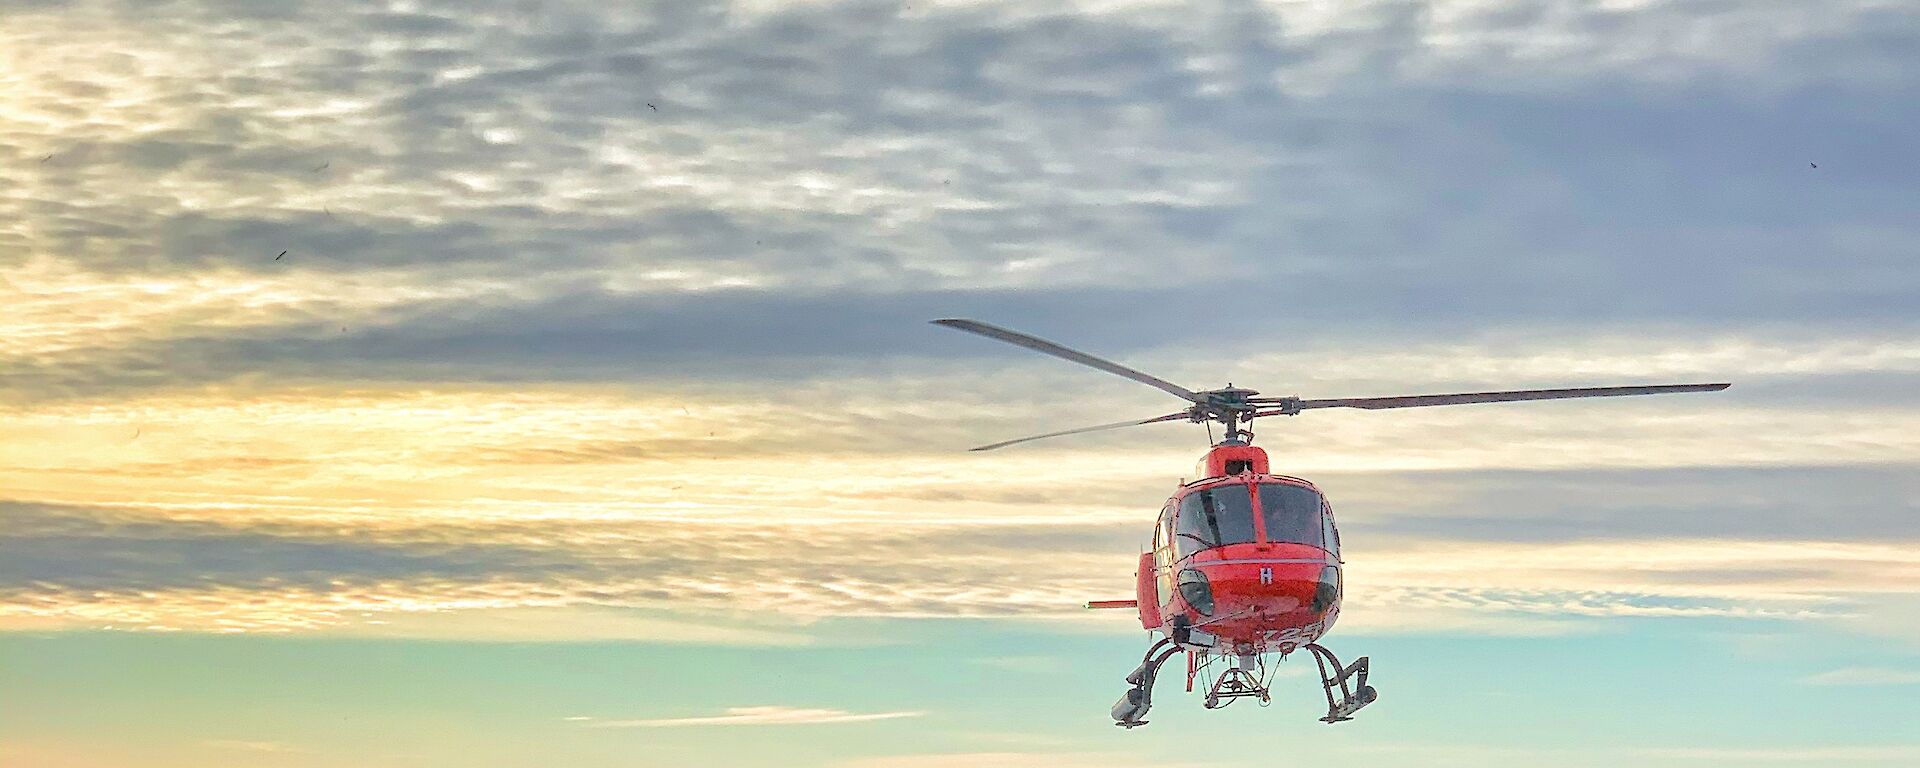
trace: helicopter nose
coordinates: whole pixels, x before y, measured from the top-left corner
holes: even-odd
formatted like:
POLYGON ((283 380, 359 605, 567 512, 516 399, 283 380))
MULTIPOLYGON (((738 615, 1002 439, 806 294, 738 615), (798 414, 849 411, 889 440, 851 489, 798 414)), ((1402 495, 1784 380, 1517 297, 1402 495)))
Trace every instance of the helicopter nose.
POLYGON ((1213 597, 1215 617, 1259 615, 1311 621, 1326 613, 1339 598, 1338 567, 1318 560, 1308 562, 1275 560, 1223 561, 1206 570, 1213 597))

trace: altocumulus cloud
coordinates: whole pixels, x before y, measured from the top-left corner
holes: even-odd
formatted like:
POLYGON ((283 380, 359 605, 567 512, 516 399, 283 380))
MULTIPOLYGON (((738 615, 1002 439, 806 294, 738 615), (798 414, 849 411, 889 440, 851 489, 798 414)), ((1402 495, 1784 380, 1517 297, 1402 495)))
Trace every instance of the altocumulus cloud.
MULTIPOLYGON (((760 13, 719 3, 662 8, 434 6, 399 15, 374 5, 270 13, 186 4, 158 19, 133 6, 7 10, 7 46, 22 86, 10 91, 7 179, 21 190, 0 212, 35 225, 10 239, 9 261, 83 268, 85 279, 189 280, 195 300, 119 333, 45 359, 28 348, 7 362, 41 390, 215 380, 322 359, 332 376, 429 357, 457 378, 524 370, 528 362, 565 372, 621 356, 647 376, 701 359, 773 356, 788 344, 823 359, 909 351, 914 343, 889 329, 932 304, 983 307, 1015 320, 1121 315, 1090 342, 1190 341, 1163 329, 1207 314, 1220 277, 1250 288, 1239 330, 1255 337, 1476 332, 1520 320, 1574 329, 1588 323, 1907 325, 1915 278, 1901 257, 1920 241, 1898 193, 1920 159, 1899 136, 1916 77, 1894 41, 1920 36, 1914 15, 1862 0, 1809 9, 1651 4, 1618 11, 1536 3, 1363 4, 1338 11, 1244 3, 1201 12, 1156 2, 1054 14, 995 4, 903 9, 879 3, 814 3, 760 13), (1817 151, 1831 172, 1810 180, 1802 157, 1817 151), (202 32, 215 20, 235 30, 213 41, 202 32)), ((25 329, 36 335, 146 311, 74 305, 25 329)))

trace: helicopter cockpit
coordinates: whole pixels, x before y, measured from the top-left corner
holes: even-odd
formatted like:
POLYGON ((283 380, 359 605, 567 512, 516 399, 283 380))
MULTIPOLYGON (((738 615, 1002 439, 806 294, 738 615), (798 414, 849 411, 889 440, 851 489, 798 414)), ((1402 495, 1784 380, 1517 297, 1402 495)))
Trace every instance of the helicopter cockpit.
POLYGON ((1287 483, 1269 482, 1258 485, 1262 521, 1266 532, 1266 541, 1305 544, 1319 547, 1338 557, 1338 537, 1323 497, 1315 489, 1287 483))
POLYGON ((1233 483, 1193 492, 1181 499, 1174 518, 1173 538, 1178 558, 1183 558, 1200 551, 1230 544, 1256 542, 1252 497, 1246 484, 1233 483))
POLYGON ((1181 498, 1172 520, 1171 537, 1178 560, 1200 551, 1231 544, 1262 542, 1302 544, 1322 548, 1337 556, 1338 539, 1320 493, 1310 488, 1282 482, 1230 483, 1192 492, 1181 498), (1265 538, 1260 538, 1258 528, 1264 528, 1265 538))

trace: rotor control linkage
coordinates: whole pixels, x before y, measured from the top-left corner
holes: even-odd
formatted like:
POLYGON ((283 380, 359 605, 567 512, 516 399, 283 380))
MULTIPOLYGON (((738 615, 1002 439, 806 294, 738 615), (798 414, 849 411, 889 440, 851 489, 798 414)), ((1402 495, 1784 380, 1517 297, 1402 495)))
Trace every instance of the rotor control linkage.
POLYGON ((1182 649, 1170 640, 1164 637, 1149 648, 1141 664, 1125 678, 1132 687, 1115 703, 1110 712, 1117 726, 1129 729, 1148 723, 1142 718, 1151 707, 1151 692, 1159 671, 1166 661, 1182 649))
POLYGON ((1352 665, 1344 667, 1332 652, 1316 643, 1305 646, 1315 657, 1329 707, 1328 714, 1320 720, 1329 724, 1350 720, 1353 714, 1377 699, 1377 690, 1367 684, 1369 657, 1360 657, 1352 665), (1337 686, 1342 694, 1336 699, 1334 691, 1337 686))

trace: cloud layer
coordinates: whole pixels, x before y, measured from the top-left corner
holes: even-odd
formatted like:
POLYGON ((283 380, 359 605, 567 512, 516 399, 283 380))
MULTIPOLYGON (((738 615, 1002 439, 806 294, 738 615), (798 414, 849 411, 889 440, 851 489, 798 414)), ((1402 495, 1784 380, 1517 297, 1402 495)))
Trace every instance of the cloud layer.
POLYGON ((411 375, 498 376, 534 365, 566 375, 624 356, 623 378, 653 378, 693 357, 862 357, 920 347, 896 322, 940 303, 1023 322, 1127 313, 1077 338, 1109 348, 1201 336, 1167 329, 1208 317, 1221 278, 1245 288, 1237 327, 1255 339, 1485 331, 1514 323, 1887 328, 1911 334, 1913 226, 1901 193, 1920 159, 1900 137, 1917 77, 1897 42, 1920 36, 1920 22, 1891 4, 1861 0, 1821 8, 1663 4, 1577 10, 1539 3, 1364 4, 1333 13, 1297 4, 1228 4, 1204 12, 1147 2, 1082 13, 1037 13, 1012 5, 803 4, 760 11, 722 4, 615 10, 593 5, 353 7, 275 11, 184 3, 158 18, 136 4, 7 10, 10 87, 0 139, 16 194, 6 197, 10 304, 25 305, 4 360, 31 395, 81 388, 223 380, 252 372, 336 376, 408 362, 411 375))
POLYGON ((1058 615, 1087 598, 1125 596, 1142 523, 1201 444, 1180 424, 983 457, 958 449, 1021 434, 1171 410, 1157 393, 923 325, 932 316, 974 316, 1042 333, 1200 388, 1235 381, 1282 394, 1330 396, 1693 379, 1737 382, 1713 397, 1314 416, 1260 425, 1262 444, 1331 491, 1352 539, 1348 627, 1548 631, 1605 616, 1839 617, 1915 591, 1920 417, 1919 228, 1911 212, 1920 15, 1887 0, 1805 4, 1467 2, 1426 3, 1092 2, 1047 9, 1012 3, 334 4, 323 9, 234 3, 23 5, 0 9, 0 537, 0 628, 477 632, 454 614, 574 610, 641 633, 655 624, 607 612, 700 612, 714 636, 788 643, 786 632, 732 624, 739 615, 1058 615))
POLYGON ((712 716, 626 720, 587 720, 581 723, 583 727, 598 728, 650 728, 767 725, 818 725, 876 721, 920 716, 925 713, 910 711, 867 713, 853 713, 838 709, 801 708, 782 706, 727 707, 724 714, 712 716))

